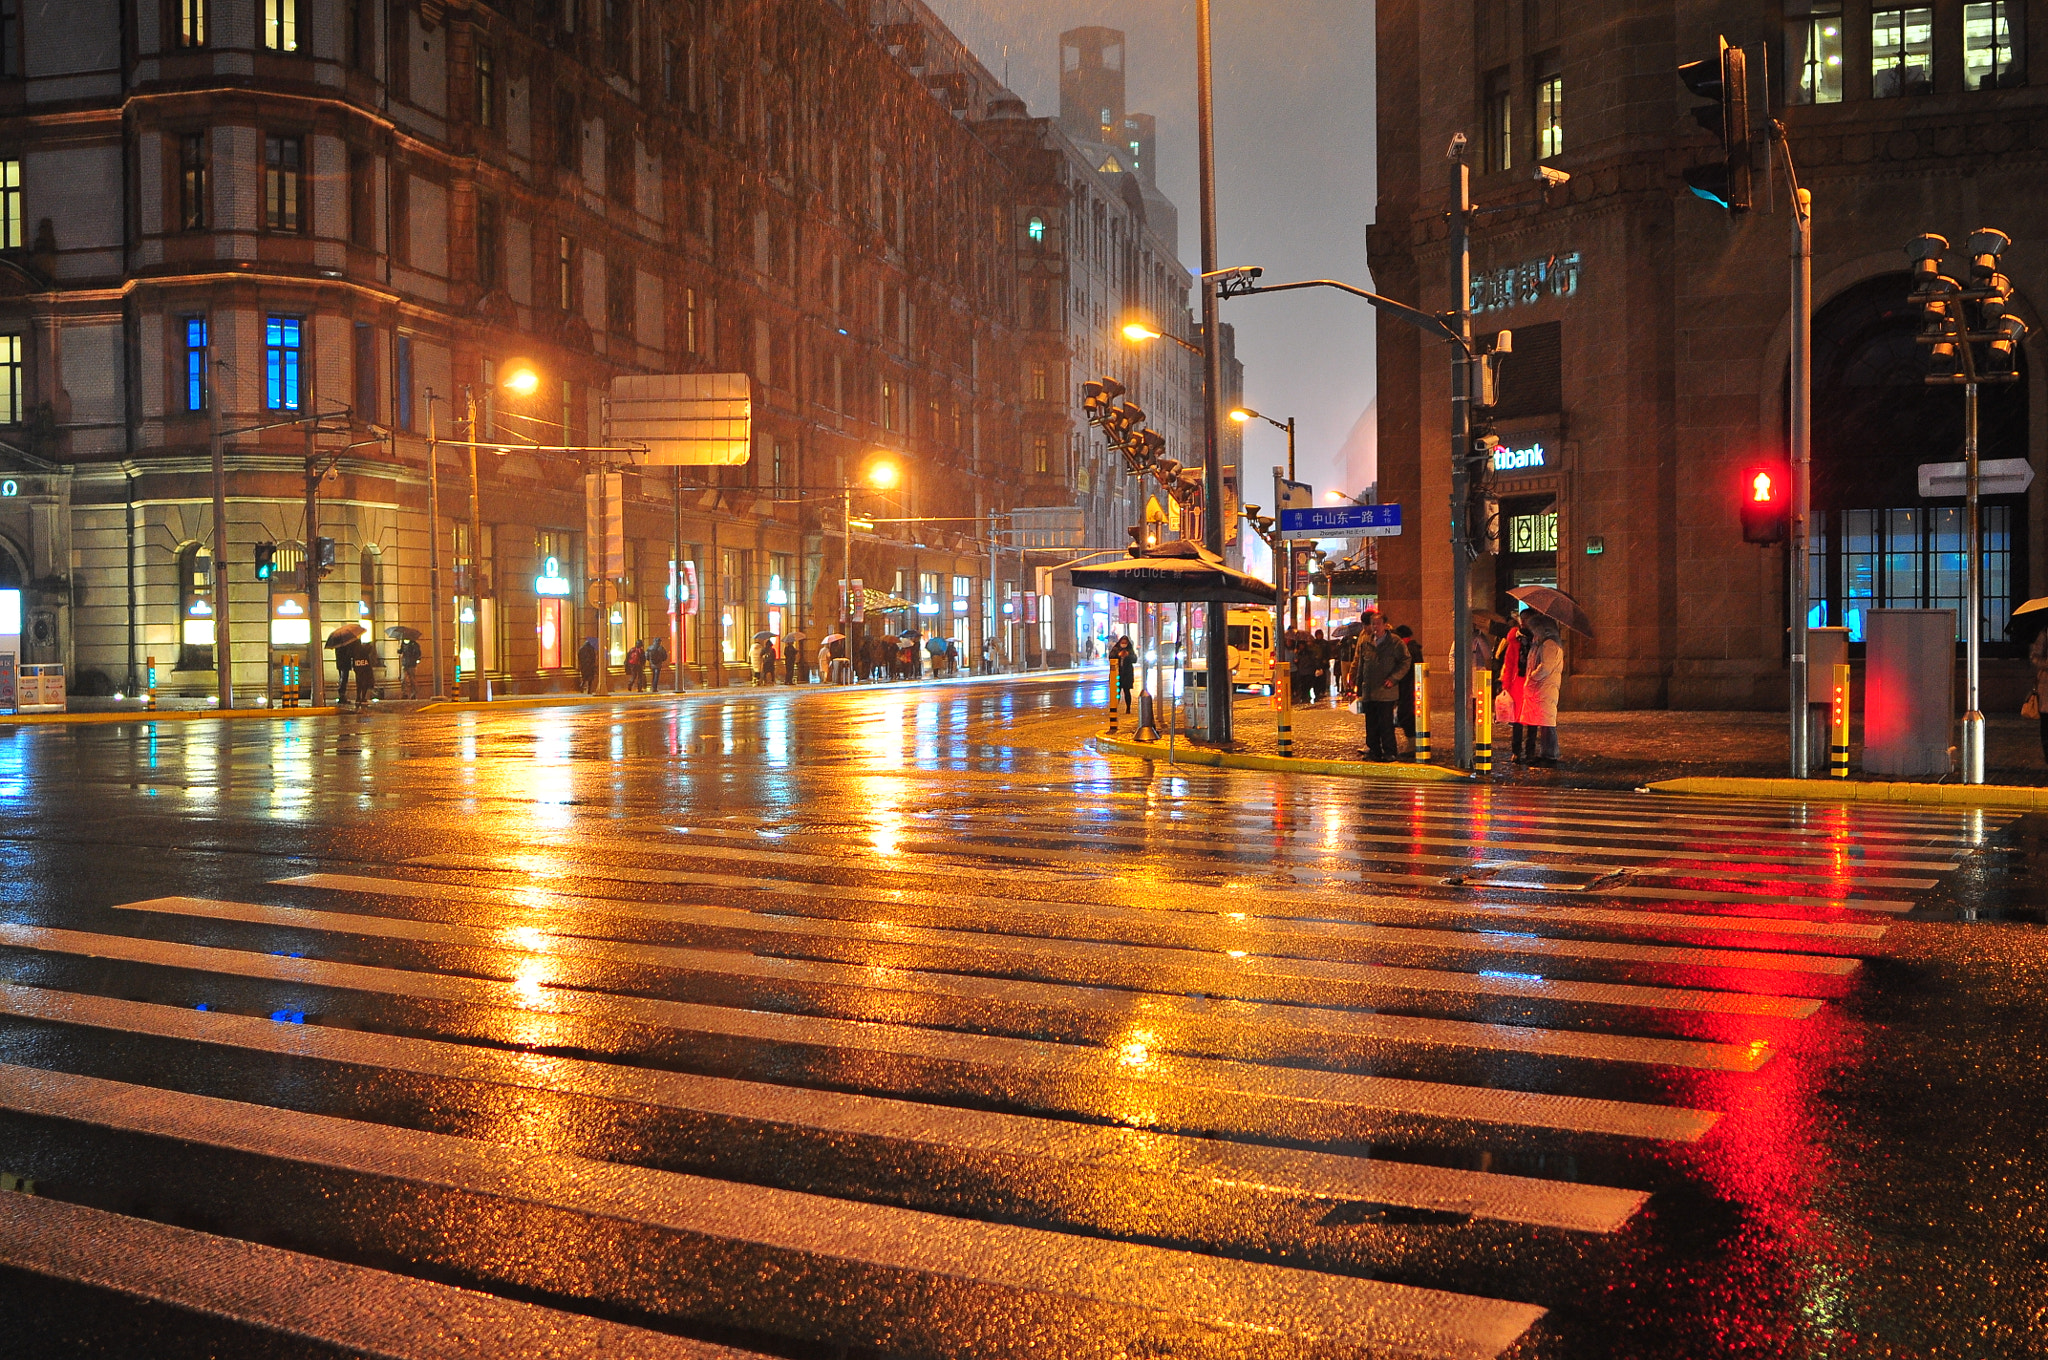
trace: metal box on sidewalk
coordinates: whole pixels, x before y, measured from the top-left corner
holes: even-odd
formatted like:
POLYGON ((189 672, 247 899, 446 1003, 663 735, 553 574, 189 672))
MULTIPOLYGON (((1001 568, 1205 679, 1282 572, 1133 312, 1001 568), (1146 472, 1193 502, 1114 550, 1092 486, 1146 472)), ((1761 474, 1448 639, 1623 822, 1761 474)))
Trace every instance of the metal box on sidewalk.
POLYGON ((1954 695, 1957 619, 1954 609, 1876 609, 1866 613, 1866 669, 1863 699, 1864 737, 1862 768, 1865 773, 1899 777, 1941 777, 1954 769, 1953 735, 1956 712, 1954 695))

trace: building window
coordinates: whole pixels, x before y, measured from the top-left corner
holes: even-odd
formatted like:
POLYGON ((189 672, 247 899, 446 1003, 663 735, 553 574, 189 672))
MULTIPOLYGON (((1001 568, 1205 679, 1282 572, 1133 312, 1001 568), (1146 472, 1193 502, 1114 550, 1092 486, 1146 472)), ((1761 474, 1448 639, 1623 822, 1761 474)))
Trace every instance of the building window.
POLYGON ((2024 84, 2023 48, 2015 43, 2011 27, 2013 8, 2008 0, 1992 0, 1988 3, 1967 3, 1964 8, 1964 71, 1966 89, 1983 90, 2017 87, 2024 84))
POLYGON ((1494 173, 1513 168, 1512 138, 1513 132, 1511 113, 1512 104, 1509 71, 1502 69, 1488 74, 1485 79, 1484 102, 1485 167, 1494 173))
POLYGON ((206 43, 207 23, 207 0, 177 0, 178 25, 177 36, 177 46, 189 48, 202 46, 206 43))
POLYGON ((262 18, 261 40, 263 47, 274 52, 288 53, 298 51, 298 0, 261 0, 262 18))
POLYGON ((369 73, 374 67, 373 47, 374 27, 368 8, 369 0, 344 0, 344 58, 353 69, 369 73))
POLYGON ((1873 10, 1871 22, 1872 61, 1872 95, 1876 98, 1932 93, 1933 8, 1873 10))
POLYGON ((604 0, 603 25, 603 45, 606 64, 613 71, 629 74, 632 51, 632 0, 604 0))
POLYGON ((387 175, 390 181, 389 206, 390 219, 386 230, 387 250, 394 261, 410 264, 411 258, 410 213, 410 190, 411 176, 394 163, 387 167, 387 175))
POLYGON ((1029 220, 1028 229, 1028 235, 1030 240, 1035 243, 1042 243, 1045 236, 1045 224, 1042 217, 1034 216, 1029 220))
POLYGON ((398 428, 410 432, 415 431, 413 339, 410 335, 400 334, 395 338, 394 355, 394 418, 398 428))
POLYGON ((214 662, 213 557, 205 546, 194 544, 182 549, 178 558, 180 624, 178 670, 212 670, 214 662))
POLYGON ((1046 435, 1040 434, 1032 436, 1032 463, 1033 471, 1038 474, 1047 474, 1051 473, 1050 452, 1050 438, 1046 435))
MULTIPOLYGON (((1868 611, 1874 608, 1948 608, 1956 610, 1958 640, 1967 626, 1966 510, 1959 506, 1925 506, 1906 509, 1856 510, 1817 513, 1814 540, 1817 560, 1830 563, 1830 545, 1840 543, 1815 604, 1816 620, 1848 628, 1851 642, 1863 642, 1868 611)), ((1984 638, 1997 638, 2009 615, 2012 584, 2012 506, 2006 503, 1982 506, 1984 638)))
POLYGON ((884 430, 893 430, 895 426, 895 392, 893 384, 885 378, 881 384, 880 392, 881 400, 881 424, 884 430))
POLYGON ((609 132, 606 141, 606 187, 608 195, 615 202, 627 204, 633 202, 634 174, 633 137, 630 128, 615 128, 609 132))
POLYGON ((1786 45, 1788 101, 1795 104, 1833 103, 1842 101, 1843 36, 1840 6, 1836 3, 1816 4, 1803 13, 1788 13, 1786 24, 1786 45))
POLYGON ((376 211, 375 161, 369 152, 353 151, 348 157, 349 237, 354 245, 367 249, 373 246, 376 211))
POLYGON ((275 411, 298 411, 301 405, 302 318, 290 316, 267 317, 265 337, 265 378, 266 408, 275 411))
POLYGON ((23 244, 22 230, 23 218, 21 160, 12 158, 0 160, 0 249, 20 249, 23 244))
POLYGON ((501 279, 499 206, 493 199, 483 198, 478 201, 476 225, 476 277, 480 292, 488 293, 500 286, 501 279))
POLYGON ((1562 154, 1564 148, 1562 74, 1553 72, 1539 76, 1536 95, 1535 122, 1537 159, 1545 160, 1562 154))
POLYGON ((695 288, 685 288, 684 293, 684 335, 686 352, 694 355, 698 353, 697 309, 697 296, 695 288))
POLYGON ((475 122, 480 127, 488 128, 494 126, 494 101, 495 97, 494 54, 488 45, 479 45, 475 51, 474 75, 475 79, 475 122))
POLYGON ((179 136, 180 167, 178 201, 178 222, 181 230, 200 230, 206 226, 209 185, 206 133, 193 133, 179 136))
POLYGON ((573 96, 565 94, 557 97, 555 116, 555 158, 558 169, 574 172, 580 168, 580 125, 576 103, 573 96))
POLYGON ((1048 381, 1046 368, 1042 365, 1035 365, 1030 369, 1029 386, 1031 400, 1044 401, 1048 395, 1048 381))
MULTIPOLYGON (((632 334, 634 327, 634 286, 633 271, 630 263, 622 261, 608 262, 606 274, 606 308, 608 328, 614 334, 624 336, 632 334)), ((769 375, 764 373, 762 378, 767 379, 769 375)))
POLYGON ((273 231, 298 232, 301 226, 301 196, 303 140, 293 137, 270 137, 265 139, 265 225, 273 231))
POLYGON ((573 239, 566 235, 559 235, 556 262, 558 307, 564 313, 572 311, 574 306, 574 277, 575 247, 573 239))
POLYGON ((354 324, 353 369, 354 386, 352 415, 360 422, 376 422, 380 415, 376 377, 377 361, 376 331, 370 323, 358 322, 354 324))
POLYGON ((197 413, 207 410, 208 388, 208 323, 205 317, 187 317, 182 320, 184 356, 184 410, 197 413))
POLYGON ((0 335, 0 424, 15 426, 22 422, 25 403, 23 353, 23 337, 19 335, 0 335))

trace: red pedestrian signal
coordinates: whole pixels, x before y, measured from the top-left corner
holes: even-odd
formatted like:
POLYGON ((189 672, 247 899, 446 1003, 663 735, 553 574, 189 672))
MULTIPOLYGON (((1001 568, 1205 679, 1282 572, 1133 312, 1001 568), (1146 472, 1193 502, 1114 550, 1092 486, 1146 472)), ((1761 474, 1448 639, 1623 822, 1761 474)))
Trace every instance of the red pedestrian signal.
POLYGON ((1782 542, 1788 537, 1789 508, 1786 488, 1780 470, 1772 468, 1751 468, 1744 474, 1743 495, 1740 511, 1744 542, 1770 544, 1782 542))

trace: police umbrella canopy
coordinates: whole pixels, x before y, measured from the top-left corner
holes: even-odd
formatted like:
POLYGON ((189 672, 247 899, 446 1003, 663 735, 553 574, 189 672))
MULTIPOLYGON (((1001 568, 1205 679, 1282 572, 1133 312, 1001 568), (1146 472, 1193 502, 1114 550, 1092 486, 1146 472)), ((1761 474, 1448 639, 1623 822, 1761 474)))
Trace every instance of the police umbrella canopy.
POLYGON ((1072 582, 1077 589, 1101 590, 1144 603, 1221 603, 1271 605, 1276 597, 1273 585, 1231 567, 1190 540, 1165 543, 1142 557, 1132 557, 1072 570, 1072 582))

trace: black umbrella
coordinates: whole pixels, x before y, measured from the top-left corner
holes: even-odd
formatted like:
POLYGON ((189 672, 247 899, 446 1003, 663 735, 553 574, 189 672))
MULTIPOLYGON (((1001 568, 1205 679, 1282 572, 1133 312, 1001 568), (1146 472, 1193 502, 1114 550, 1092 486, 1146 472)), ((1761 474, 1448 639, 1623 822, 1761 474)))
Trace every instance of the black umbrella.
POLYGON ((1073 569, 1072 580, 1075 588, 1101 590, 1144 603, 1222 603, 1271 605, 1276 597, 1273 585, 1231 567, 1197 545, 1183 540, 1165 545, 1143 557, 1073 569))

